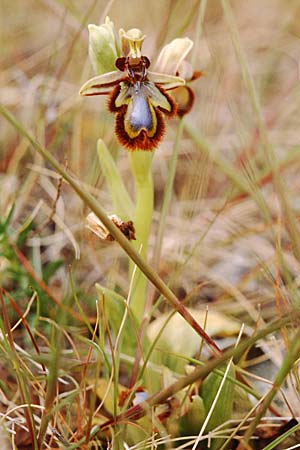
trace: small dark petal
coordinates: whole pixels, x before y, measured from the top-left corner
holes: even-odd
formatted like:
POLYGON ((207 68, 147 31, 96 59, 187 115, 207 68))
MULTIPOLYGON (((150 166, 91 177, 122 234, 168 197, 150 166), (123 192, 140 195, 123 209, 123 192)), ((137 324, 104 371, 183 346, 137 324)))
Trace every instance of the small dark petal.
MULTIPOLYGON (((116 68, 121 71, 124 72, 126 68, 127 64, 128 58, 124 57, 118 57, 115 63, 116 68)), ((150 61, 148 57, 144 56, 140 57, 142 58, 132 67, 140 68, 140 69, 144 66, 147 70, 150 66, 150 61)))
POLYGON ((115 63, 115 66, 121 71, 125 71, 126 66, 126 62, 127 58, 125 57, 121 57, 117 58, 117 59, 115 63))
POLYGON ((142 59, 145 65, 145 66, 147 70, 150 66, 150 61, 148 57, 144 56, 142 56, 142 59))

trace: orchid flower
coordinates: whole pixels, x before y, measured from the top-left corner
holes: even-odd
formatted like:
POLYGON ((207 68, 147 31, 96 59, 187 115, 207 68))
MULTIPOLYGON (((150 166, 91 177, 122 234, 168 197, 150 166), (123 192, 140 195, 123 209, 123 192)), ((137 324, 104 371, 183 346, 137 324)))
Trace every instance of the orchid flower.
MULTIPOLYGON (((108 95, 108 110, 116 114, 115 127, 116 135, 123 146, 129 150, 146 150, 151 151, 157 147, 163 136, 165 129, 165 118, 173 117, 177 112, 180 116, 185 112, 182 106, 177 107, 176 93, 177 89, 185 86, 185 77, 192 79, 192 72, 188 73, 184 58, 193 44, 188 38, 174 40, 163 49, 156 64, 158 71, 153 72, 149 70, 150 60, 142 54, 142 47, 145 37, 139 29, 134 28, 126 32, 121 28, 118 39, 112 22, 107 17, 105 22, 102 26, 89 25, 89 54, 94 68, 98 75, 87 81, 80 90, 80 94, 85 96, 108 95), (175 92, 173 98, 167 91, 175 92)), ((193 100, 188 87, 188 111, 193 100)))

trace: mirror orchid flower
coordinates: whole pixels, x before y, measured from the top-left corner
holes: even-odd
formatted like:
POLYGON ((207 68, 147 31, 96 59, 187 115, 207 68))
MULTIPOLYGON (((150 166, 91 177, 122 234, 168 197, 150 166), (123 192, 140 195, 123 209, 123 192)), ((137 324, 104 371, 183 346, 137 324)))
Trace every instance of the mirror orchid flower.
POLYGON ((163 49, 156 65, 158 71, 149 71, 150 60, 142 54, 142 47, 145 37, 139 29, 134 28, 126 32, 121 28, 118 41, 112 22, 107 17, 105 22, 102 26, 89 25, 89 54, 94 68, 99 74, 87 81, 80 89, 80 95, 87 96, 108 95, 108 110, 115 114, 115 132, 121 144, 129 150, 142 150, 151 151, 158 146, 165 132, 165 118, 173 117, 177 112, 181 116, 182 108, 177 106, 176 97, 172 97, 169 92, 185 86, 185 76, 193 76, 182 70, 185 64, 185 57, 193 44, 188 38, 175 40, 163 49), (172 68, 170 64, 171 58, 173 63, 172 68), (181 70, 183 76, 179 76, 181 70))

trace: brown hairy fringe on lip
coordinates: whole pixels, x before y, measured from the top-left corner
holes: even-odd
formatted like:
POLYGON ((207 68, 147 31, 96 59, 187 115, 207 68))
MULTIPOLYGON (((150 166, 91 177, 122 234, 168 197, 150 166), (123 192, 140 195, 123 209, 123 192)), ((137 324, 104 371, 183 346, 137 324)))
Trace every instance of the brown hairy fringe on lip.
MULTIPOLYGON (((155 113, 157 122, 155 134, 150 137, 146 129, 141 129, 140 133, 135 137, 130 137, 125 129, 124 119, 127 109, 127 105, 123 105, 120 107, 116 107, 115 101, 120 91, 120 87, 118 84, 112 91, 108 99, 107 105, 109 112, 116 113, 115 126, 115 132, 120 143, 128 150, 135 150, 139 149, 147 151, 151 151, 155 149, 163 138, 165 131, 165 124, 163 114, 170 118, 176 115, 177 111, 177 105, 171 96, 159 85, 155 85, 158 90, 166 97, 171 107, 170 111, 158 106, 158 107, 153 106, 155 113)), ((150 101, 151 103, 151 96, 150 101)))

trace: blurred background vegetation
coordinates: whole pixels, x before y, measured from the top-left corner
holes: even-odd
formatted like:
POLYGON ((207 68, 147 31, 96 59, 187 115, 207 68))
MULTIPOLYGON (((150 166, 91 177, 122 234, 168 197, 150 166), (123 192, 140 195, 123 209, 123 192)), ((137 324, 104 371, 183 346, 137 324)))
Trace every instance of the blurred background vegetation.
MULTIPOLYGON (((96 153, 96 139, 102 138, 114 156, 128 191, 134 193, 126 152, 118 143, 114 134, 114 117, 106 111, 106 97, 80 98, 78 91, 83 82, 94 75, 87 55, 88 41, 87 23, 100 24, 108 14, 117 28, 139 27, 147 36, 143 50, 153 63, 162 47, 173 38, 187 36, 196 42, 190 56, 194 69, 203 71, 205 75, 191 84, 196 96, 194 108, 185 118, 171 205, 167 219, 158 271, 180 299, 188 299, 190 305, 205 307, 208 303, 215 310, 228 313, 251 326, 284 315, 286 308, 299 306, 300 260, 299 220, 300 216, 300 113, 299 59, 300 55, 300 5, 298 0, 231 0, 231 5, 241 47, 247 61, 240 59, 235 50, 236 41, 219 0, 208 0, 200 37, 198 41, 199 1, 189 0, 72 1, 58 0, 2 0, 0 6, 0 100, 51 153, 93 193, 108 212, 113 214, 111 201, 96 153)), ((88 210, 71 189, 2 117, 0 123, 0 284, 8 290, 24 312, 32 292, 39 292, 41 314, 49 316, 55 304, 24 263, 24 256, 39 279, 44 281, 54 297, 68 300, 75 294, 88 316, 95 316, 96 282, 125 295, 128 290, 127 257, 117 244, 103 244, 89 234, 84 225, 88 210), (14 244, 23 252, 21 256, 14 249, 14 244)), ((166 137, 154 156, 155 211, 150 242, 150 259, 154 245, 167 176, 179 119, 167 121, 166 137)), ((288 401, 299 415, 299 398, 290 390, 288 401)), ((284 344, 272 358, 279 365, 284 344)))
MULTIPOLYGON (((205 76, 193 83, 196 99, 195 106, 186 119, 186 127, 182 138, 171 207, 164 239, 160 269, 167 281, 174 269, 181 271, 173 286, 182 297, 192 289, 201 303, 222 298, 221 307, 233 301, 236 314, 245 306, 236 298, 235 289, 247 294, 249 309, 271 304, 265 314, 273 315, 274 297, 274 275, 278 268, 277 248, 279 244, 286 257, 286 267, 292 278, 298 275, 299 240, 296 231, 291 235, 278 190, 273 181, 274 168, 266 156, 251 98, 242 77, 242 68, 237 60, 220 2, 211 0, 207 4, 201 40, 195 44, 191 58, 195 69, 204 71, 205 76), (195 287, 207 280, 207 286, 196 292, 195 287)), ((143 51, 153 62, 163 45, 175 37, 186 36, 195 39, 199 1, 128 2, 120 1, 14 1, 3 0, 1 4, 1 100, 53 154, 95 193, 108 212, 112 207, 97 160, 96 141, 100 136, 113 153, 129 191, 133 189, 125 150, 119 146, 114 135, 114 117, 106 112, 106 98, 81 99, 78 94, 79 86, 93 74, 87 54, 88 37, 87 23, 101 23, 108 13, 118 28, 140 27, 147 36, 143 51)), ((56 260, 65 261, 51 280, 52 287, 64 296, 68 285, 67 271, 70 263, 78 286, 87 294, 92 292, 95 281, 104 281, 107 286, 127 289, 127 279, 122 278, 122 253, 117 246, 104 246, 92 240, 83 229, 83 221, 88 212, 69 187, 63 183, 58 196, 59 177, 37 156, 33 154, 27 142, 18 136, 9 124, 1 119, 1 216, 5 218, 14 201, 13 228, 17 229, 34 213, 34 230, 26 242, 26 249, 35 255, 36 269, 56 260), (80 261, 73 258, 80 250, 80 261)), ((299 6, 297 1, 239 1, 232 2, 235 20, 260 102, 269 144, 278 167, 295 228, 299 212, 298 141, 299 113, 299 6)), ((155 204, 156 214, 153 226, 152 246, 177 125, 177 120, 168 121, 166 138, 154 156, 155 204)))

